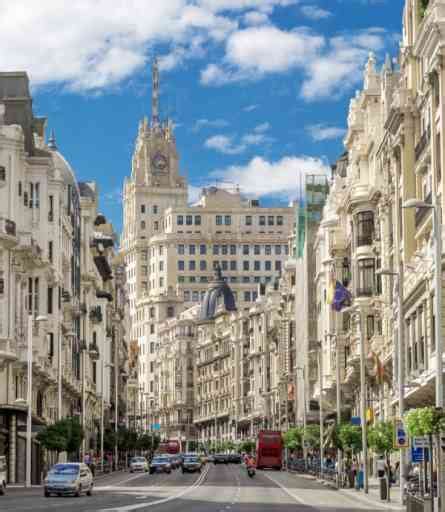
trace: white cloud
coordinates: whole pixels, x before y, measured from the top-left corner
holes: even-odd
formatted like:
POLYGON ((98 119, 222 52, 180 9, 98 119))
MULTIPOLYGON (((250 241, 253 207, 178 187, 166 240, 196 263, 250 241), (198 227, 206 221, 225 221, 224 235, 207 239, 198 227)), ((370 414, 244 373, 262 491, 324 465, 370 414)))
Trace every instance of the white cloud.
POLYGON ((269 144, 275 140, 271 137, 266 135, 265 133, 270 127, 269 123, 264 123, 254 128, 253 132, 245 134, 237 141, 236 141, 234 136, 220 135, 215 135, 209 138, 205 142, 205 147, 212 149, 224 154, 233 155, 242 153, 250 147, 269 144))
POLYGON ((203 188, 192 185, 188 185, 188 196, 189 204, 193 204, 197 202, 201 196, 201 192, 203 188))
POLYGON ((322 124, 316 124, 305 127, 306 129, 314 141, 321 141, 341 138, 345 135, 346 131, 344 128, 338 127, 322 124))
POLYGON ((239 185, 243 193, 256 197, 267 196, 278 196, 290 200, 299 197, 299 186, 301 174, 321 174, 330 175, 330 167, 319 159, 306 156, 287 156, 276 162, 271 162, 257 156, 252 159, 246 166, 231 166, 225 169, 216 171, 212 174, 217 178, 232 182, 239 185))
POLYGON ((328 18, 328 17, 333 16, 331 12, 325 9, 312 5, 306 5, 301 7, 301 11, 305 17, 315 21, 328 18))
POLYGON ((255 11, 250 11, 246 13, 245 13, 243 17, 243 22, 247 25, 264 25, 268 23, 269 23, 269 18, 267 14, 263 12, 255 11))
POLYGON ((198 4, 215 12, 219 12, 227 10, 245 10, 251 8, 256 8, 266 12, 271 12, 273 8, 279 6, 284 7, 296 4, 299 0, 198 0, 198 4))
POLYGON ((251 112, 259 108, 259 105, 257 104, 252 104, 245 106, 243 109, 244 112, 251 112))
POLYGON ((227 120, 223 119, 217 119, 211 120, 204 118, 202 119, 198 119, 195 123, 193 129, 194 132, 197 132, 204 128, 223 128, 229 126, 229 122, 227 120))

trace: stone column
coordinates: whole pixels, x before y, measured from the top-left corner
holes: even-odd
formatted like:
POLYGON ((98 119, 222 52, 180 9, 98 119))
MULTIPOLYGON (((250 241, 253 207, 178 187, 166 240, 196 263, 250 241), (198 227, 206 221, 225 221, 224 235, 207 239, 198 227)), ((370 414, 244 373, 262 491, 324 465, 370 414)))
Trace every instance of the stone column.
POLYGON ((17 435, 16 430, 17 422, 16 415, 12 414, 9 419, 9 484, 16 484, 16 437, 17 435))

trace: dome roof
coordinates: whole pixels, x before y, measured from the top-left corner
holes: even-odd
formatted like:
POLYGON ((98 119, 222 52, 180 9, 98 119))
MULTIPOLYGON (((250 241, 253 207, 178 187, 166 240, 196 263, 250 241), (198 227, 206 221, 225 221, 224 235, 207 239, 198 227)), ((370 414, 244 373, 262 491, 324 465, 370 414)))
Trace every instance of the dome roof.
POLYGON ((201 306, 199 318, 202 321, 212 320, 219 311, 221 306, 226 311, 236 311, 236 306, 234 296, 232 291, 228 284, 225 281, 222 275, 220 267, 216 267, 215 278, 210 283, 201 306))
POLYGON ((52 131, 51 136, 48 142, 47 146, 53 158, 54 165, 56 170, 60 175, 65 184, 73 185, 78 190, 78 186, 75 174, 72 168, 62 154, 58 151, 56 143, 54 131, 52 131))

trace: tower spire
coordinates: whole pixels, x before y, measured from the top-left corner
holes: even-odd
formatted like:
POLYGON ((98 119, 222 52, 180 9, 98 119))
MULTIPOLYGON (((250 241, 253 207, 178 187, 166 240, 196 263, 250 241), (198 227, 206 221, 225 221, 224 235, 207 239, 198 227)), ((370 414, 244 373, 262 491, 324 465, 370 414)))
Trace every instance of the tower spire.
POLYGON ((158 61, 155 56, 153 63, 152 70, 152 125, 154 126, 159 124, 159 72, 158 61))

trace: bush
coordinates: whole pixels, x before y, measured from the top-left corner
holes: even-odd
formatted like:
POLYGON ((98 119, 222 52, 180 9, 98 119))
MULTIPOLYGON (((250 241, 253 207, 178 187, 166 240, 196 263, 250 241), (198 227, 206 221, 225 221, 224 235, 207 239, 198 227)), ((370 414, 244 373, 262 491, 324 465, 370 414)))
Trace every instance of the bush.
POLYGON ((337 437, 339 442, 340 448, 345 451, 348 450, 352 452, 352 453, 356 453, 362 450, 362 432, 360 427, 346 423, 339 425, 338 429, 338 433, 337 437))

